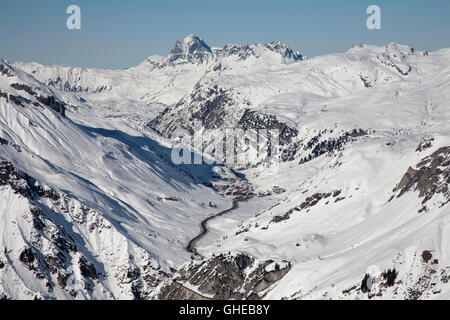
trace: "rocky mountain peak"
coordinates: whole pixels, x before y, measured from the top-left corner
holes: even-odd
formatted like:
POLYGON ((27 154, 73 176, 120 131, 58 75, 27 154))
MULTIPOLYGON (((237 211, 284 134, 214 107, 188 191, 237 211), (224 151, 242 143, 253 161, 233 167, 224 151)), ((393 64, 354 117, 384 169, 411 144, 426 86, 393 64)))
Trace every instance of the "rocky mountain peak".
POLYGON ((230 44, 225 45, 223 48, 216 48, 213 50, 204 40, 193 34, 192 34, 180 40, 177 40, 175 46, 166 59, 162 62, 158 62, 161 67, 163 66, 186 62, 191 63, 201 63, 210 57, 217 58, 234 56, 241 60, 246 60, 248 57, 253 56, 258 58, 267 50, 278 54, 283 58, 294 62, 304 60, 305 57, 298 52, 293 50, 285 43, 278 41, 274 41, 263 44, 248 44, 244 45, 230 44))
POLYGON ((180 60, 184 60, 189 62, 200 61, 206 57, 212 54, 212 50, 202 39, 195 35, 191 34, 181 40, 177 40, 175 46, 169 55, 169 62, 172 62, 180 60))
POLYGON ((297 51, 292 50, 288 45, 282 42, 278 41, 271 41, 273 42, 266 43, 265 46, 268 49, 272 51, 280 54, 283 58, 292 59, 295 61, 300 61, 304 59, 304 56, 302 55, 297 51))

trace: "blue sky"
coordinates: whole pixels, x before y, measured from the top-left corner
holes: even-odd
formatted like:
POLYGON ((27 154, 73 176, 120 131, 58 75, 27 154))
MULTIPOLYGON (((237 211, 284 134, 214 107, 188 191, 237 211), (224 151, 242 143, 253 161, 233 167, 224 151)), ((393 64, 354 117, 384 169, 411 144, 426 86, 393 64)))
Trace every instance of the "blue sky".
POLYGON ((12 61, 35 61, 47 64, 64 64, 78 66, 105 68, 124 68, 137 65, 148 56, 154 54, 166 55, 172 48, 176 40, 192 33, 199 35, 211 46, 222 46, 228 43, 243 44, 279 40, 308 56, 313 56, 345 51, 354 43, 365 43, 379 45, 396 42, 410 45, 418 49, 431 51, 450 46, 450 0, 308 0, 280 0, 276 1, 256 0, 192 0, 188 1, 174 0, 128 0, 84 0, 80 1, 56 0, 8 0, 1 3, 0 34, 0 56, 12 61), (369 31, 366 27, 366 8, 373 4, 380 6, 382 11, 382 30, 369 31), (81 7, 82 30, 67 30, 66 25, 66 7, 75 3, 81 7))

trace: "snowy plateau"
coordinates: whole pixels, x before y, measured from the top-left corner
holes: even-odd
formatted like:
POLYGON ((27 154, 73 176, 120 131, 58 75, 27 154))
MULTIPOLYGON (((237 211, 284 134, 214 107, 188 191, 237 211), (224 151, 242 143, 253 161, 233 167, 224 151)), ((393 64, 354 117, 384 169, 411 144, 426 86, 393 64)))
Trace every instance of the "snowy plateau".
POLYGON ((355 45, 348 52, 308 58, 279 42, 213 48, 194 34, 178 41, 167 56, 151 56, 137 66, 124 70, 103 70, 0 60, 0 299, 401 299, 450 299, 450 48, 426 53, 394 42, 385 46, 355 45), (238 168, 222 164, 176 165, 171 161, 172 134, 178 129, 192 130, 195 121, 201 121, 205 128, 277 129, 281 130, 280 161, 277 171, 270 171, 262 161, 238 168), (207 231, 199 238, 203 222, 216 214, 204 224, 207 231))

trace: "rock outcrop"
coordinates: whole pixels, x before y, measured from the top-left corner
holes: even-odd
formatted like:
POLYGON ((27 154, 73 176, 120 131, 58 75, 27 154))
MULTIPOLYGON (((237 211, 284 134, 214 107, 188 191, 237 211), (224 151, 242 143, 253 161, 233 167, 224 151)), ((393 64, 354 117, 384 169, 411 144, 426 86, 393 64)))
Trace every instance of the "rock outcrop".
POLYGON ((179 300, 193 299, 196 300, 256 300, 261 299, 269 290, 290 271, 292 265, 288 262, 260 261, 243 254, 231 255, 233 254, 221 254, 201 262, 195 261, 187 265, 180 270, 168 281, 162 285, 157 295, 156 299, 179 300))

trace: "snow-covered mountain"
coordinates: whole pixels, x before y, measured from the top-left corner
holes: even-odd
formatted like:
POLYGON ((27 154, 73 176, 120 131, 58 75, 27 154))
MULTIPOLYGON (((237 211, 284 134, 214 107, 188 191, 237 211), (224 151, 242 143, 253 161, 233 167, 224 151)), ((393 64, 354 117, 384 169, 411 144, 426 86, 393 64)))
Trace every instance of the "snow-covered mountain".
MULTIPOLYGON (((138 66, 124 70, 104 70, 1 61, 0 66, 0 274, 0 294, 7 298, 88 299, 204 299, 227 298, 250 299, 365 299, 369 298, 420 299, 450 298, 450 203, 450 49, 427 53, 395 43, 382 47, 355 45, 348 52, 307 59, 281 42, 213 48, 194 34, 178 41, 167 57, 151 56, 138 66), (171 138, 181 129, 195 134, 194 141, 209 129, 226 130, 231 128, 244 130, 275 129, 280 131, 280 161, 275 172, 259 159, 245 167, 225 164, 177 165, 171 160, 171 138), (211 215, 223 213, 207 221, 208 232, 194 241, 195 253, 188 244, 201 230, 200 223, 211 215), (198 121, 204 128, 196 131, 198 121)), ((195 151, 200 155, 213 141, 205 139, 195 151)))
MULTIPOLYGON (((55 111, 44 103, 48 100, 67 106, 62 100, 66 96, 49 89, 22 71, 2 62, 1 95, 1 181, 0 194, 1 202, 0 239, 2 268, 0 277, 1 293, 14 298, 32 298, 36 295, 46 298, 121 298, 144 297, 157 282, 170 274, 171 270, 190 258, 190 254, 185 250, 185 244, 196 231, 198 222, 210 213, 227 206, 227 201, 202 184, 210 181, 216 175, 213 167, 185 168, 175 167, 170 162, 170 150, 155 139, 151 133, 139 132, 122 123, 118 126, 105 124, 115 122, 111 118, 103 123, 95 120, 88 123, 77 122, 55 111), (218 208, 211 208, 208 203, 213 203, 218 208), (68 278, 73 278, 72 284, 67 284, 68 278), (83 271, 85 266, 90 272, 83 271)), ((82 118, 93 110, 85 109, 82 118)))

